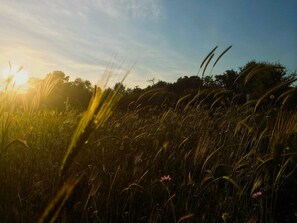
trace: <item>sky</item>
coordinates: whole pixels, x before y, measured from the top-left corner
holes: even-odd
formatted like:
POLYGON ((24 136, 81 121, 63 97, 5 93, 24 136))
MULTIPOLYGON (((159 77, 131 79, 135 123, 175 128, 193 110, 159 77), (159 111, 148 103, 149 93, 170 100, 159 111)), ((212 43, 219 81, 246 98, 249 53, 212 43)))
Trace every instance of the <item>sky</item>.
POLYGON ((289 72, 296 72, 297 66, 297 0, 240 0, 87 0, 0 0, 0 67, 5 67, 9 62, 21 66, 28 71, 30 76, 42 78, 47 74, 55 70, 61 70, 73 80, 78 77, 89 80, 94 83, 100 80, 104 71, 111 63, 115 63, 114 73, 122 73, 134 65, 124 84, 130 87, 144 87, 149 84, 151 79, 174 82, 178 77, 196 75, 205 56, 217 45, 216 57, 228 47, 233 46, 222 58, 214 69, 213 74, 220 74, 229 69, 237 70, 251 60, 281 63, 288 68, 289 72))

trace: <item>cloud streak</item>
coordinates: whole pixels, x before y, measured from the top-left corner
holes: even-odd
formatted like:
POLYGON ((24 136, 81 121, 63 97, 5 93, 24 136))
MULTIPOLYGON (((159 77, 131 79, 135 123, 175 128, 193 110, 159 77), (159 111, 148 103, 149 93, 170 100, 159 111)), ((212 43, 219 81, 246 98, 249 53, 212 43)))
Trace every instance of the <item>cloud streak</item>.
POLYGON ((135 18, 147 18, 145 17, 154 18, 158 18, 165 15, 162 7, 161 6, 161 1, 159 0, 144 0, 140 1, 136 0, 95 0, 93 2, 97 8, 98 9, 103 12, 111 16, 119 17, 126 16, 131 16, 135 18))

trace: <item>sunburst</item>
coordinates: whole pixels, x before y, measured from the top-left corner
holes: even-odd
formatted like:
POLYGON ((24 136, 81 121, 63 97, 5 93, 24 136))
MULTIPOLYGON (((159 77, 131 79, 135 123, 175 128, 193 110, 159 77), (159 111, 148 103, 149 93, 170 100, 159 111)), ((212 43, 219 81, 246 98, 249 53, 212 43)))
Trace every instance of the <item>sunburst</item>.
POLYGON ((2 70, 1 75, 4 80, 6 84, 11 86, 10 89, 13 89, 19 92, 24 92, 28 89, 29 85, 28 81, 29 79, 29 72, 22 67, 15 64, 8 64, 10 65, 6 67, 2 70))

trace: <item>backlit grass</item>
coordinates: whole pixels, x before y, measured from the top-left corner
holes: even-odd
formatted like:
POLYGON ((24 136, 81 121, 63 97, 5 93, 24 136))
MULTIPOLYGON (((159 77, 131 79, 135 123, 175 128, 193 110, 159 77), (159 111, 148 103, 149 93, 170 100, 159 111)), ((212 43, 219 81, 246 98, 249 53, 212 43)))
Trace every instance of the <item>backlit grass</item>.
MULTIPOLYGON (((0 119, 1 123, 0 178, 0 210, 1 222, 162 222, 294 222, 296 218, 296 179, 297 111, 291 108, 287 109, 285 105, 260 107, 261 101, 257 100, 242 104, 225 104, 220 93, 213 93, 214 101, 211 106, 198 100, 184 107, 130 109, 127 113, 114 110, 119 96, 118 92, 96 91, 87 111, 82 114, 75 111, 57 112, 38 109, 22 112, 13 107, 14 95, 6 92, 1 93, 0 119)), ((282 95, 279 100, 284 100, 282 95)))

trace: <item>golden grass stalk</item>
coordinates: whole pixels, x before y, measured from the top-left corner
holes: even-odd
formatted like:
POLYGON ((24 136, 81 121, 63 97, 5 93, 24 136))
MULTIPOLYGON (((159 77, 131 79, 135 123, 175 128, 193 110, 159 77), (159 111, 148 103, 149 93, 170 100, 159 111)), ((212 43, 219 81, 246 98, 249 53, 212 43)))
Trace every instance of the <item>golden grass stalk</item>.
MULTIPOLYGON (((111 115, 113 110, 120 99, 121 95, 119 94, 120 86, 113 91, 103 90, 100 89, 95 86, 94 92, 87 111, 83 115, 76 129, 73 134, 67 150, 62 162, 59 173, 60 177, 64 177, 67 171, 71 165, 73 161, 83 146, 84 144, 88 143, 88 140, 93 131, 99 127, 104 125, 111 115)), ((130 68, 125 74, 121 82, 122 83, 130 71, 130 68)), ((108 68, 105 72, 109 78, 110 76, 110 70, 108 68)))
POLYGON ((76 179, 73 179, 66 183, 57 193, 47 206, 39 220, 38 223, 55 223, 62 209, 66 202, 69 198, 76 186, 79 182, 80 181, 82 176, 76 179))
POLYGON ((258 99, 254 109, 256 111, 258 106, 259 106, 264 99, 269 97, 271 95, 278 90, 283 88, 284 87, 288 86, 296 81, 297 81, 297 78, 293 79, 290 79, 279 84, 269 90, 258 99))
POLYGON ((10 86, 11 82, 11 80, 6 80, 3 84, 2 82, 0 86, 2 89, 0 92, 0 157, 8 147, 7 146, 9 134, 9 130, 11 125, 15 109, 15 105, 16 97, 17 93, 13 90, 15 86, 10 86))
POLYGON ((48 96, 52 91, 55 87, 59 81, 59 79, 53 79, 55 75, 51 74, 43 81, 38 85, 35 93, 32 99, 32 95, 23 95, 22 100, 23 98, 23 108, 25 113, 31 114, 39 109, 41 99, 44 98, 48 97, 48 96))
POLYGON ((83 115, 73 135, 69 144, 66 154, 63 159, 60 169, 60 176, 64 176, 66 172, 72 163, 74 159, 81 149, 83 145, 87 143, 88 139, 92 132, 100 126, 104 125, 104 124, 112 114, 112 111, 116 104, 119 100, 119 95, 115 92, 111 92, 103 91, 95 87, 94 93, 88 108, 86 112, 83 115))
POLYGON ((247 66, 244 70, 243 69, 235 80, 233 84, 234 84, 240 80, 238 79, 244 79, 245 77, 246 76, 255 69, 257 69, 259 65, 251 64, 253 65, 247 66))
POLYGON ((195 215, 191 213, 191 214, 186 215, 180 218, 178 222, 176 223, 179 223, 189 221, 189 219, 193 218, 194 216, 195 215))
POLYGON ((273 159, 277 159, 281 156, 288 139, 290 135, 297 131, 297 115, 296 111, 286 111, 282 110, 278 112, 275 125, 273 131, 272 130, 271 151, 271 155, 273 159))

